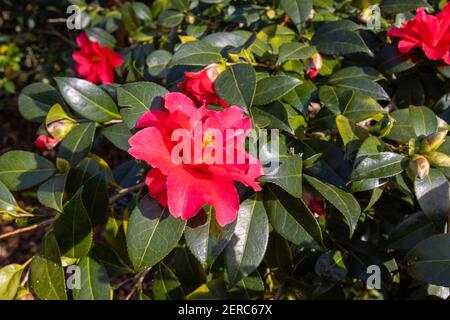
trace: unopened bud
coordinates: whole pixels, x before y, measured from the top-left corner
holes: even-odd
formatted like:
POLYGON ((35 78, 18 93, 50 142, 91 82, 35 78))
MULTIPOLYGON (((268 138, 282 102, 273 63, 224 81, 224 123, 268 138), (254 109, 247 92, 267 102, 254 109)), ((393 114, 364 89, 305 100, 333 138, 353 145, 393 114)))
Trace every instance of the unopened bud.
POLYGON ((450 157, 447 155, 443 153, 434 151, 430 153, 426 156, 430 164, 435 167, 450 167, 450 157))
POLYGON ((71 131, 75 124, 72 121, 68 120, 61 120, 52 123, 48 125, 47 130, 53 138, 61 139, 63 138, 71 131))
POLYGON ((446 129, 445 131, 441 131, 430 135, 423 139, 421 142, 420 150, 424 153, 428 153, 437 150, 444 142, 447 136, 448 131, 446 129))
POLYGON ((323 65, 323 61, 322 57, 319 53, 315 53, 310 59, 306 61, 305 65, 307 74, 311 79, 315 77, 319 72, 323 65))
POLYGON ((428 160, 424 157, 419 155, 416 155, 412 157, 412 158, 409 165, 411 170, 413 171, 418 179, 422 179, 428 176, 430 168, 430 164, 428 160))

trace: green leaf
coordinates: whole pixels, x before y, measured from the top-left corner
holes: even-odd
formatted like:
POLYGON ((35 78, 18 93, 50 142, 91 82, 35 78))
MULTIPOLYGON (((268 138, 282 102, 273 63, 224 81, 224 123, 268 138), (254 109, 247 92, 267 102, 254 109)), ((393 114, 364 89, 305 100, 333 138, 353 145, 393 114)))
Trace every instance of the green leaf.
POLYGON ((280 3, 285 12, 292 20, 296 25, 300 25, 300 24, 309 20, 309 17, 313 8, 313 0, 280 0, 280 3))
POLYGON ((89 255, 84 257, 83 257, 78 265, 79 267, 80 285, 79 289, 74 287, 72 291, 74 300, 111 300, 110 293, 110 288, 108 275, 106 270, 104 266, 89 255))
POLYGON ((172 54, 168 51, 164 50, 154 50, 146 59, 146 63, 149 73, 153 76, 158 76, 166 69, 172 58, 172 54))
POLYGON ((351 66, 353 67, 349 67, 343 68, 332 74, 332 75, 329 79, 329 84, 337 84, 343 81, 361 79, 365 79, 376 80, 381 78, 380 74, 376 69, 369 67, 357 67, 351 66))
POLYGON ((425 0, 382 0, 381 4, 380 5, 381 10, 385 13, 391 14, 404 13, 402 12, 412 11, 421 8, 431 8, 427 1, 425 0))
POLYGON ((65 173, 63 174, 57 175, 53 177, 41 185, 40 186, 37 192, 37 195, 39 202, 47 207, 54 209, 58 211, 62 211, 63 205, 63 200, 67 178, 69 174, 65 173))
POLYGON ((10 213, 19 212, 23 210, 18 206, 18 205, 13 195, 12 194, 1 181, 0 183, 0 213, 5 212, 5 213, 12 212, 10 213))
POLYGON ((378 154, 369 156, 364 159, 357 165, 352 174, 352 180, 358 180, 374 178, 386 178, 394 176, 402 172, 404 167, 405 156, 398 154, 390 152, 381 152, 378 154))
POLYGON ((339 106, 339 98, 335 88, 327 85, 325 85, 320 87, 319 92, 319 98, 321 103, 329 110, 335 115, 339 114, 341 112, 339 106))
POLYGON ((134 7, 132 3, 126 3, 120 7, 120 11, 125 28, 128 32, 132 33, 138 30, 141 26, 141 24, 138 17, 134 7))
POLYGON ((402 109, 394 111, 390 114, 395 121, 393 126, 386 138, 403 143, 408 143, 410 139, 415 139, 416 137, 415 130, 412 125, 410 119, 410 114, 408 109, 402 109))
POLYGON ((421 107, 409 106, 409 119, 413 128, 415 132, 418 137, 423 136, 427 136, 437 132, 438 130, 438 123, 437 118, 433 111, 426 107, 421 107))
POLYGON ((262 79, 257 82, 256 91, 253 103, 256 105, 265 105, 277 100, 296 87, 302 83, 299 79, 287 76, 273 76, 271 77, 266 77, 262 79))
POLYGON ((153 105, 160 103, 161 97, 168 93, 166 89, 154 83, 148 82, 137 82, 124 85, 117 89, 118 103, 121 108, 120 112, 123 117, 125 122, 129 129, 134 129, 139 118, 146 112, 150 110, 153 105))
POLYGON ((256 74, 254 68, 247 64, 241 63, 239 64, 235 64, 229 67, 219 75, 214 84, 216 92, 220 98, 232 105, 236 105, 241 107, 247 112, 252 104, 256 89, 256 74))
POLYGON ((54 79, 57 82, 59 89, 65 100, 71 108, 84 117, 90 120, 98 122, 105 122, 116 119, 120 119, 120 115, 118 112, 116 104, 113 100, 107 93, 97 86, 85 80, 74 78, 59 77, 54 79))
POLYGON ((129 142, 128 144, 129 137, 130 139, 132 135, 130 131, 127 126, 123 123, 118 123, 120 124, 115 124, 102 129, 101 132, 113 145, 120 149, 127 152, 130 147, 129 142))
POLYGON ((219 62, 222 57, 218 49, 207 42, 203 41, 192 41, 184 44, 176 51, 169 66, 170 67, 178 65, 206 66, 207 65, 219 62))
POLYGON ((448 212, 450 209, 450 185, 444 174, 438 169, 430 169, 428 176, 423 179, 414 178, 414 191, 422 211, 432 220, 440 224, 447 216, 448 212))
POLYGON ((211 206, 206 213, 206 221, 200 225, 196 225, 202 222, 197 223, 193 222, 193 226, 188 225, 185 230, 185 236, 186 242, 190 250, 199 261, 205 270, 209 270, 214 262, 225 248, 233 235, 235 224, 229 224, 223 227, 223 228, 219 226, 214 216, 214 211, 211 206))
POLYGON ((408 266, 408 273, 414 278, 418 280, 436 285, 446 286, 450 286, 450 234, 441 234, 439 235, 435 235, 422 241, 407 254, 406 258, 408 266))
POLYGON ((237 282, 252 273, 260 264, 264 256, 267 247, 269 230, 269 226, 266 212, 264 208, 263 202, 255 195, 241 203, 233 236, 225 251, 226 277, 229 287, 233 287, 237 282))
POLYGON ((49 85, 42 83, 34 83, 24 88, 18 98, 18 107, 21 114, 24 118, 30 121, 37 122, 41 122, 46 118, 47 113, 54 104, 57 103, 64 105, 64 102, 61 96, 55 88, 49 85))
POLYGON ((23 151, 10 151, 0 156, 0 180, 10 191, 18 191, 30 188, 48 179, 54 174, 55 170, 54 164, 42 157, 31 152, 23 151))
POLYGON ((49 233, 44 238, 36 254, 33 258, 30 270, 30 279, 33 290, 37 297, 42 300, 67 300, 67 295, 65 285, 64 271, 62 266, 60 253, 55 236, 51 233, 49 233))
POLYGON ((280 101, 276 101, 267 106, 261 107, 252 107, 251 112, 252 118, 255 125, 259 128, 263 128, 278 129, 283 130, 289 133, 294 134, 294 132, 289 123, 289 117, 287 105, 280 102, 280 101))
POLYGON ((397 45, 389 45, 382 49, 379 53, 376 58, 377 68, 379 70, 384 74, 388 75, 395 74, 405 71, 414 67, 418 63, 423 59, 420 56, 417 52, 412 51, 408 53, 402 53, 398 50, 397 45))
POLYGON ((299 198, 302 194, 302 171, 303 163, 302 158, 298 155, 292 155, 284 159, 276 172, 269 175, 266 175, 260 178, 261 181, 274 183, 289 193, 293 196, 299 198))
POLYGON ((302 199, 295 198, 284 192, 279 187, 273 186, 269 186, 264 189, 264 204, 271 224, 275 231, 284 238, 296 244, 315 248, 319 248, 322 243, 322 236, 319 224, 302 199))
POLYGON ((105 267, 107 272, 110 277, 115 277, 123 275, 131 272, 132 271, 122 259, 116 252, 115 250, 108 245, 99 243, 95 243, 89 254, 92 259, 94 259, 100 263, 105 267))
POLYGON ((88 254, 93 241, 93 232, 90 220, 82 201, 82 195, 83 189, 80 189, 64 206, 62 213, 58 215, 54 223, 54 232, 63 256, 71 258, 81 258, 88 254))
POLYGON ((228 298, 228 294, 223 277, 219 277, 221 278, 216 278, 209 281, 205 283, 200 286, 186 297, 187 300, 223 300, 228 298))
POLYGON ((153 292, 155 300, 182 300, 184 297, 184 292, 182 286, 177 277, 168 267, 161 263, 160 264, 157 272, 155 275, 153 287, 153 292))
POLYGON ((13 300, 16 295, 17 291, 19 287, 22 274, 24 267, 23 265, 15 264, 11 264, 5 266, 0 269, 0 300, 13 300))
POLYGON ((155 200, 151 200, 148 196, 145 196, 136 207, 131 214, 128 227, 127 242, 128 253, 131 261, 136 271, 141 271, 151 267, 160 261, 174 249, 182 235, 186 224, 184 220, 175 218, 169 214, 167 208, 161 208, 155 200))
POLYGON ((91 149, 95 135, 96 125, 94 122, 89 122, 85 123, 82 123, 73 128, 64 138, 61 143, 59 149, 58 157, 66 160, 73 166, 77 165, 80 161, 88 155, 91 149))
POLYGON ((92 27, 92 28, 85 29, 86 34, 90 40, 97 42, 102 46, 106 46, 112 49, 115 47, 117 42, 114 36, 113 36, 108 32, 101 28, 96 27, 92 27))
POLYGON ((379 84, 372 80, 361 78, 357 79, 345 79, 339 80, 336 85, 339 88, 356 91, 364 95, 372 98, 378 100, 390 100, 389 95, 385 91, 379 84))
POLYGON ((250 275, 240 280, 234 287, 229 290, 230 299, 247 300, 259 300, 263 298, 265 288, 264 283, 261 277, 257 271, 255 271, 250 275))
POLYGON ((349 236, 351 237, 353 233, 356 228, 359 218, 361 214, 361 209, 357 201, 352 194, 344 191, 337 187, 330 184, 325 183, 315 178, 310 176, 304 175, 304 177, 313 188, 318 192, 340 212, 341 212, 345 219, 346 224, 349 226, 350 231, 349 236))
POLYGON ((320 28, 313 38, 312 44, 316 46, 319 52, 330 55, 344 55, 358 53, 366 53, 372 56, 372 53, 358 33, 352 31, 342 30, 337 30, 329 32, 320 32, 320 28))
POLYGON ((176 10, 166 10, 158 16, 158 23, 162 26, 166 28, 173 28, 177 26, 182 23, 184 19, 184 13, 176 10))
POLYGON ((106 178, 106 170, 104 170, 94 176, 90 177, 86 182, 83 187, 82 196, 83 204, 87 214, 91 222, 92 226, 96 226, 105 223, 107 214, 108 206, 108 196, 106 178))
POLYGON ((203 283, 206 282, 206 274, 203 268, 199 262, 190 251, 189 249, 184 247, 185 248, 175 248, 175 270, 178 277, 182 283, 184 288, 187 288, 190 292, 194 290, 203 283))
POLYGON ((279 56, 276 64, 279 65, 283 64, 284 62, 292 60, 307 59, 313 56, 317 52, 316 48, 303 43, 292 42, 282 44, 279 50, 279 56))
POLYGON ((435 234, 439 233, 438 229, 435 223, 426 215, 422 212, 418 212, 410 215, 399 223, 392 231, 389 236, 388 244, 388 248, 403 251, 409 250, 416 245, 421 241, 435 234))

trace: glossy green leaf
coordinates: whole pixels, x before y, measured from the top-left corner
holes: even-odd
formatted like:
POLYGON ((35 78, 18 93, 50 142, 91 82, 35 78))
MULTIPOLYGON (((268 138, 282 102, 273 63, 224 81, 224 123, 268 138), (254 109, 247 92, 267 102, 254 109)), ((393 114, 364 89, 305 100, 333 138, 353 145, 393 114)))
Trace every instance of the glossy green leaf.
POLYGON ((235 225, 234 223, 221 227, 218 224, 216 220, 213 208, 211 207, 206 212, 206 217, 201 218, 204 223, 194 221, 191 224, 187 225, 184 233, 187 244, 190 250, 199 261, 203 267, 203 268, 208 270, 230 241, 234 231, 235 225))
POLYGON ((96 128, 95 122, 88 122, 86 123, 82 123, 78 125, 70 131, 60 144, 58 156, 59 157, 66 160, 73 166, 77 165, 82 159, 88 155, 92 147, 93 142, 96 128))
POLYGON ((31 266, 30 281, 34 292, 39 299, 44 300, 67 300, 67 295, 65 285, 64 271, 61 262, 60 252, 58 246, 55 236, 51 233, 45 236, 36 254, 33 258, 31 266))
POLYGON ((112 49, 114 48, 117 42, 115 38, 110 33, 103 29, 98 27, 93 27, 85 30, 86 34, 91 41, 93 41, 97 42, 103 46, 106 46, 112 49))
POLYGON ((132 271, 123 260, 115 251, 112 247, 106 244, 96 243, 92 248, 89 255, 93 259, 94 259, 100 263, 105 267, 107 272, 110 277, 115 277, 123 275, 131 272, 132 271))
POLYGON ((371 98, 378 100, 390 100, 389 96, 381 86, 373 80, 361 78, 357 79, 345 79, 339 80, 336 85, 337 87, 349 90, 353 90, 371 98))
POLYGON ((235 286, 229 290, 230 299, 247 300, 245 301, 252 300, 259 300, 263 298, 264 294, 264 283, 261 277, 257 271, 253 272, 253 273, 237 282, 235 286))
POLYGON ((65 189, 68 173, 57 175, 53 177, 41 185, 38 190, 37 195, 39 202, 47 207, 54 209, 58 211, 62 211, 63 205, 63 201, 65 189))
POLYGON ((30 188, 48 179, 54 174, 55 170, 54 164, 42 157, 31 152, 23 151, 10 151, 0 155, 0 180, 10 191, 18 191, 30 188))
POLYGON ((158 266, 158 270, 155 275, 153 287, 153 292, 155 300, 180 300, 184 298, 184 292, 182 286, 177 277, 168 267, 161 263, 158 266))
POLYGON ((260 264, 264 256, 267 247, 269 230, 269 226, 266 212, 264 208, 263 203, 256 194, 242 203, 240 207, 233 236, 225 251, 226 277, 229 288, 234 286, 237 282, 252 273, 260 264))
POLYGON ((121 119, 116 105, 112 98, 104 91, 97 86, 85 80, 74 78, 65 78, 59 77, 54 79, 57 82, 59 89, 65 100, 71 108, 87 119, 98 122, 105 122, 116 119, 121 119))
POLYGON ((13 213, 18 211, 22 211, 22 210, 18 205, 13 195, 12 194, 1 181, 0 184, 0 213, 7 213, 9 212, 13 213))
POLYGON ((148 70, 151 75, 156 77, 162 73, 170 62, 172 58, 172 54, 168 51, 164 50, 154 50, 146 59, 146 63, 148 70))
POLYGON ((356 228, 359 218, 361 214, 361 209, 357 201, 352 194, 345 191, 330 184, 325 183, 315 178, 310 176, 304 175, 304 177, 313 188, 318 192, 329 202, 337 209, 341 212, 345 219, 346 224, 349 226, 350 232, 350 237, 352 236, 354 231, 356 228))
POLYGON ((271 224, 275 231, 284 238, 298 245, 311 246, 309 247, 319 248, 322 242, 322 236, 320 228, 315 218, 302 199, 295 198, 284 192, 279 187, 273 186, 267 186, 264 191, 264 204, 271 224))
POLYGON ((272 174, 263 176, 260 180, 265 182, 269 182, 273 183, 277 185, 289 193, 293 196, 299 198, 302 194, 302 172, 303 162, 301 157, 297 155, 293 155, 286 158, 282 159, 282 162, 276 172, 272 174))
POLYGON ((216 80, 214 84, 215 85, 215 89, 220 98, 232 105, 240 106, 247 112, 252 104, 256 89, 256 74, 253 68, 247 64, 234 64, 221 73, 216 80))
POLYGON ((313 0, 280 0, 280 3, 286 13, 292 20, 296 25, 298 25, 308 20, 310 15, 313 8, 313 0))
POLYGON ((403 171, 404 167, 405 156, 398 154, 390 152, 382 152, 375 155, 369 156, 364 159, 357 165, 352 174, 352 180, 358 180, 374 178, 385 178, 397 175, 403 171))
POLYGON ((382 12, 384 12, 390 14, 395 14, 415 10, 419 8, 423 8, 425 7, 430 8, 430 6, 426 0, 382 0, 381 4, 380 5, 382 12))
POLYGON ((104 224, 106 221, 106 217, 109 203, 108 196, 106 178, 106 170, 104 170, 94 176, 90 177, 83 186, 82 197, 83 204, 87 214, 91 222, 92 226, 96 226, 100 224, 104 224))
POLYGON ((48 112, 52 106, 56 103, 65 104, 61 96, 55 88, 47 84, 41 83, 35 83, 27 86, 23 89, 18 98, 18 107, 21 114, 24 118, 30 121, 37 122, 42 122, 45 118, 48 112))
POLYGON ((18 289, 20 285, 20 282, 24 266, 17 264, 12 264, 4 266, 0 270, 0 300, 13 300, 16 295, 18 289))
POLYGON ((162 209, 155 200, 151 200, 147 195, 140 202, 133 211, 130 217, 127 236, 127 243, 128 253, 136 271, 141 271, 153 266, 160 261, 174 249, 182 235, 187 222, 179 218, 178 219, 169 214, 166 208, 162 209))
POLYGON ((422 211, 431 219, 437 222, 441 222, 446 218, 450 208, 450 185, 447 179, 439 169, 430 169, 428 176, 423 179, 415 178, 414 185, 414 191, 422 211))
POLYGON ((175 10, 165 10, 158 18, 158 23, 162 26, 166 28, 173 28, 181 24, 184 19, 184 15, 182 12, 175 10))
POLYGON ((101 132, 113 145, 120 149, 127 152, 130 147, 130 146, 128 142, 129 138, 131 138, 132 135, 130 131, 126 125, 122 123, 118 123, 120 124, 115 124, 102 129, 101 132))
POLYGON ((436 285, 446 286, 450 286, 450 234, 441 234, 439 235, 435 235, 422 241, 407 254, 406 258, 408 265, 408 273, 415 279, 436 285))
POLYGON ((282 97, 288 92, 296 87, 302 83, 301 81, 296 78, 291 77, 287 76, 273 76, 271 77, 267 77, 260 80, 257 83, 256 91, 253 103, 256 105, 265 105, 270 103, 282 97))
POLYGON ((279 50, 279 56, 277 62, 278 65, 280 65, 287 61, 303 59, 307 59, 314 55, 317 51, 315 47, 302 43, 294 42, 291 42, 282 44, 279 50))
POLYGON ((415 132, 418 137, 423 136, 427 136, 437 132, 438 127, 438 123, 437 118, 433 111, 431 109, 424 107, 420 107, 410 106, 409 111, 409 119, 413 128, 415 132))
POLYGON ((176 51, 169 66, 172 67, 178 65, 207 66, 207 65, 219 62, 222 57, 218 49, 213 46, 207 42, 203 41, 192 41, 184 44, 176 51))
POLYGON ((58 215, 54 223, 54 232, 62 255, 72 258, 81 258, 88 254, 93 241, 93 232, 91 222, 82 201, 82 189, 80 189, 75 196, 64 205, 63 212, 58 215))
POLYGON ((345 55, 357 53, 361 53, 372 54, 372 53, 363 40, 359 34, 355 32, 344 30, 338 30, 330 32, 325 32, 319 33, 320 29, 313 38, 312 44, 316 46, 319 52, 330 55, 345 55))
POLYGON ((110 300, 110 288, 108 275, 104 266, 89 255, 87 255, 81 259, 78 265, 79 267, 80 285, 79 289, 74 287, 72 291, 74 300, 110 300))
POLYGON ((138 120, 143 114, 151 109, 151 107, 160 103, 161 97, 168 93, 166 89, 154 83, 148 82, 137 82, 124 85, 118 88, 117 91, 118 103, 121 108, 120 112, 123 117, 125 122, 129 129, 134 129, 138 120))

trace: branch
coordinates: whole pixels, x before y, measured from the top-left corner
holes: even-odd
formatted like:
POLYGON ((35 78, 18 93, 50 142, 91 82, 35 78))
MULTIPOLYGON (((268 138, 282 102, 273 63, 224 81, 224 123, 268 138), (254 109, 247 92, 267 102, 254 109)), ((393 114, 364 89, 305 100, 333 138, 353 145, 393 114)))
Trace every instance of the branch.
POLYGON ((109 204, 111 205, 121 198, 132 192, 137 191, 146 186, 145 182, 143 182, 141 183, 131 187, 120 190, 118 193, 110 198, 109 199, 109 204))
POLYGON ((146 276, 151 269, 152 268, 149 268, 141 273, 138 277, 137 281, 134 284, 132 289, 128 295, 126 296, 125 300, 129 300, 132 298, 136 291, 139 286, 142 286, 142 284, 146 276))
POLYGON ((14 230, 10 232, 5 233, 0 235, 0 240, 13 236, 31 231, 36 229, 47 225, 53 222, 53 219, 50 219, 30 226, 14 230))

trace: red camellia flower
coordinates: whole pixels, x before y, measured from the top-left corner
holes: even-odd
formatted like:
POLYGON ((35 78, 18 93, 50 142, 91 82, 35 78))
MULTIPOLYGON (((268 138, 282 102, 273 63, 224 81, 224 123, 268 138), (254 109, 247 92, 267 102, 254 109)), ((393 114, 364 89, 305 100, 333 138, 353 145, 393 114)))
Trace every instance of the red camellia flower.
POLYGON ((302 196, 305 202, 312 213, 315 214, 320 217, 323 217, 327 215, 327 213, 325 209, 325 204, 323 199, 313 194, 308 192, 304 192, 302 196))
POLYGON ((225 107, 229 105, 217 96, 214 85, 214 81, 215 81, 217 77, 224 69, 221 65, 217 64, 213 64, 202 70, 198 72, 185 72, 184 74, 185 82, 180 82, 178 86, 182 91, 185 94, 194 101, 197 106, 206 106, 211 104, 219 105, 225 107))
POLYGON ((211 205, 215 210, 216 219, 221 227, 235 220, 239 207, 239 197, 233 182, 237 181, 257 191, 262 190, 257 180, 262 174, 262 164, 244 150, 245 140, 252 126, 250 118, 245 116, 241 108, 233 106, 220 111, 209 110, 205 107, 197 108, 192 100, 182 93, 169 93, 164 98, 165 110, 148 111, 140 119, 136 127, 142 129, 129 139, 130 147, 129 152, 132 156, 149 164, 152 168, 148 173, 146 181, 150 195, 163 206, 168 206, 171 215, 186 220, 194 216, 206 205, 211 205))
POLYGON ((416 17, 406 22, 402 28, 391 28, 388 32, 388 37, 401 38, 398 44, 399 52, 406 53, 415 48, 421 48, 429 59, 437 61, 442 59, 446 64, 450 65, 450 3, 448 3, 442 11, 435 16, 426 14, 425 9, 422 8, 417 10, 416 17))
POLYGON ((98 43, 90 40, 85 33, 81 33, 77 38, 77 43, 81 50, 79 51, 73 52, 72 56, 76 63, 75 70, 78 75, 95 84, 101 83, 106 84, 114 83, 115 74, 114 73, 116 68, 120 66, 123 62, 123 57, 106 46, 102 46, 98 43))

